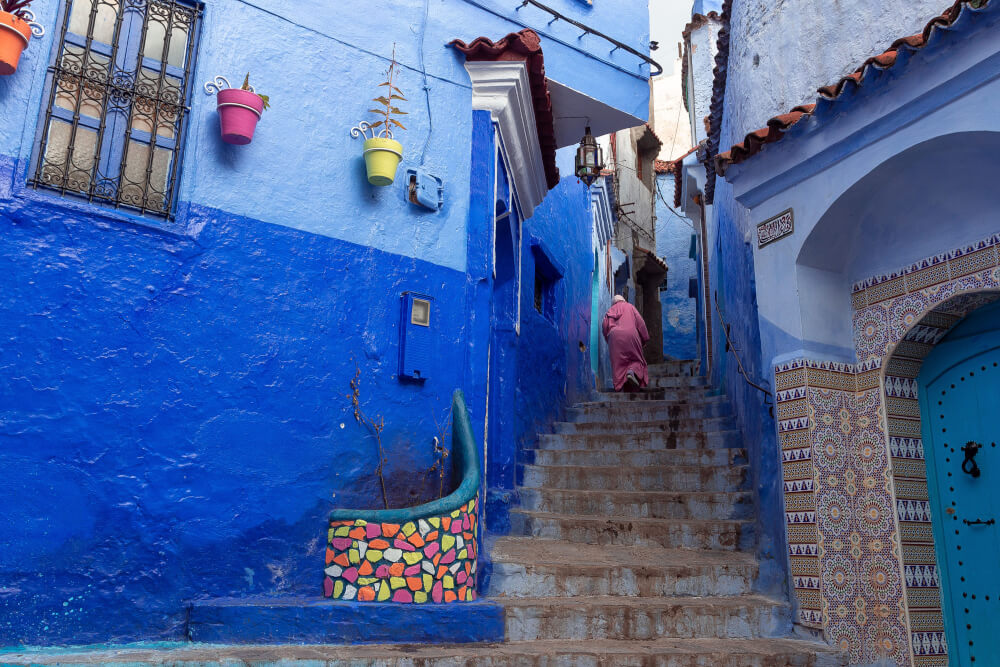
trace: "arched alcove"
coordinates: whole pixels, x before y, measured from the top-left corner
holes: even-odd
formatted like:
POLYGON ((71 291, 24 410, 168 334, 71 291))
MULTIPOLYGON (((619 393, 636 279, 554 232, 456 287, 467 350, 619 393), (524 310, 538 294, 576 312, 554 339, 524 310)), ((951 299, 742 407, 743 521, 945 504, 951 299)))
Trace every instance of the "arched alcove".
POLYGON ((878 165, 843 192, 816 223, 801 246, 796 262, 803 339, 846 350, 852 348, 851 285, 867 278, 888 273, 918 259, 986 237, 997 231, 996 212, 1000 203, 1000 191, 986 183, 1000 148, 1000 132, 981 131, 948 134, 911 146, 878 165))
MULTIPOLYGON (((943 580, 938 556, 941 552, 943 530, 956 530, 961 527, 946 524, 959 519, 946 511, 934 483, 936 466, 953 464, 957 472, 962 454, 949 451, 935 458, 926 441, 927 402, 920 395, 927 382, 922 371, 927 360, 931 366, 937 350, 953 336, 981 333, 984 326, 991 326, 1000 319, 1000 291, 993 289, 972 289, 920 306, 915 303, 896 311, 897 322, 889 322, 890 328, 903 333, 883 359, 885 425, 892 465, 891 471, 898 524, 907 611, 914 631, 911 640, 916 654, 926 651, 937 652, 946 642, 942 601, 947 602, 948 582, 943 580)), ((955 625, 950 621, 949 634, 955 625)), ((953 572, 953 579, 962 576, 953 572)))

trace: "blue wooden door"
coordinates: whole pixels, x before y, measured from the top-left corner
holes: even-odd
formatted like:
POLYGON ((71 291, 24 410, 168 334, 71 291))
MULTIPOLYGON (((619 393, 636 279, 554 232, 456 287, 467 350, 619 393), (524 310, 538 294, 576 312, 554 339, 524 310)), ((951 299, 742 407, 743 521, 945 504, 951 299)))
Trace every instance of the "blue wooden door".
POLYGON ((981 337, 940 344, 928 358, 920 377, 923 438, 946 628, 951 665, 1000 665, 1000 545, 997 521, 1000 517, 1000 410, 1000 348, 984 349, 981 337))

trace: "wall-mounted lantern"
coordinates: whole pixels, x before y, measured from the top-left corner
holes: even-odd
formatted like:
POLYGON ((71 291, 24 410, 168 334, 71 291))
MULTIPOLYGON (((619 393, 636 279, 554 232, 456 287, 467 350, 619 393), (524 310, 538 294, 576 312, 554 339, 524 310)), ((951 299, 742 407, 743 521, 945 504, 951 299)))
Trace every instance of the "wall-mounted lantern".
POLYGON ((588 125, 576 153, 575 166, 575 173, 589 188, 599 176, 604 167, 603 152, 591 132, 590 126, 588 125))

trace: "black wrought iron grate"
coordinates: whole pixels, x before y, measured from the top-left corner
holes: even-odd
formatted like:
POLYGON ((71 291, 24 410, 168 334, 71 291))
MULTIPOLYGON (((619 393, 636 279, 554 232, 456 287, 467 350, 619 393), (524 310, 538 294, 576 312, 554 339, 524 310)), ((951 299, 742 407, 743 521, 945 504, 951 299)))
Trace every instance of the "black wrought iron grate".
POLYGON ((187 104, 201 10, 200 6, 179 0, 67 0, 49 71, 47 103, 29 182, 33 185, 150 215, 168 217, 172 213, 189 108, 187 104))

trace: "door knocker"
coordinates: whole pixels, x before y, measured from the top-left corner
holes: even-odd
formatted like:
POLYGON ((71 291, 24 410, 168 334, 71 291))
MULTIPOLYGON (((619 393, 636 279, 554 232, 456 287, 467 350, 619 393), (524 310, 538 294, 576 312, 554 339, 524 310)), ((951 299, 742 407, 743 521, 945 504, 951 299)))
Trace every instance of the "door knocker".
POLYGON ((969 441, 962 449, 965 454, 965 459, 961 465, 962 471, 970 475, 974 478, 980 477, 981 471, 975 459, 976 456, 982 445, 973 441, 969 441))

